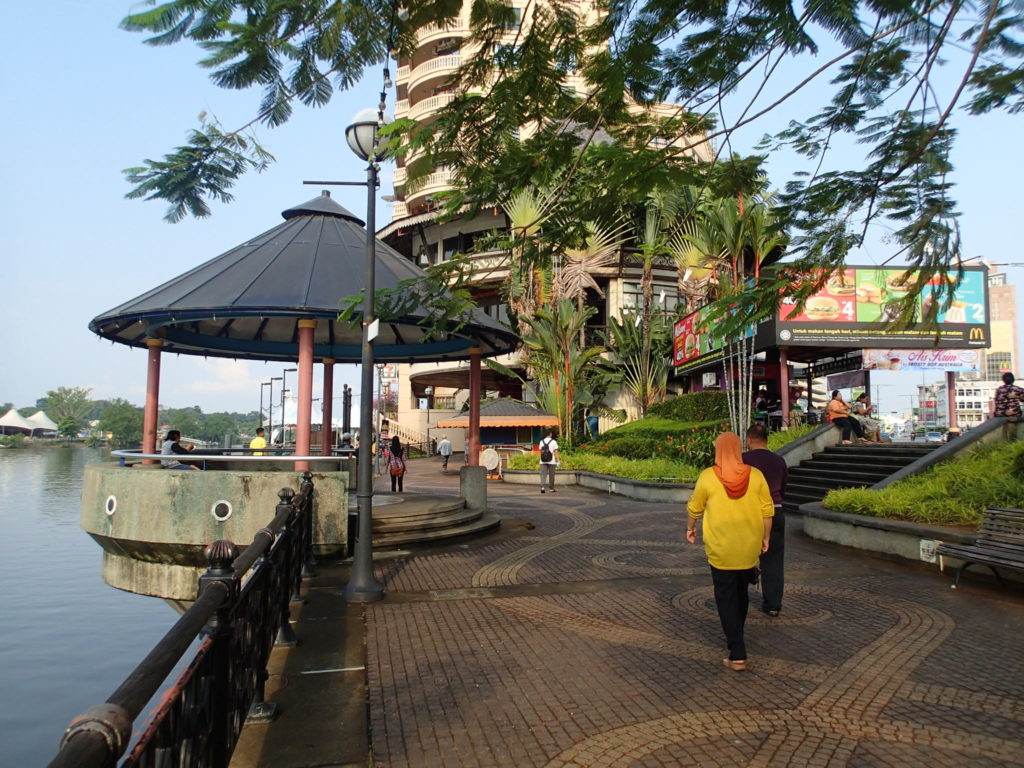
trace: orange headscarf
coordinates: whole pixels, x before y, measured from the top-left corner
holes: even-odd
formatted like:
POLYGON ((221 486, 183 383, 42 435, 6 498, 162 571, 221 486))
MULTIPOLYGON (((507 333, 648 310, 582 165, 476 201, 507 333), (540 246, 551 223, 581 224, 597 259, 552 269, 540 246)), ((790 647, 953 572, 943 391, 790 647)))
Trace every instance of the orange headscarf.
POLYGON ((742 448, 739 436, 732 432, 725 432, 718 436, 715 443, 716 451, 715 464, 713 468, 715 474, 722 484, 730 498, 736 499, 744 496, 747 490, 750 474, 750 466, 744 464, 742 460, 742 448))

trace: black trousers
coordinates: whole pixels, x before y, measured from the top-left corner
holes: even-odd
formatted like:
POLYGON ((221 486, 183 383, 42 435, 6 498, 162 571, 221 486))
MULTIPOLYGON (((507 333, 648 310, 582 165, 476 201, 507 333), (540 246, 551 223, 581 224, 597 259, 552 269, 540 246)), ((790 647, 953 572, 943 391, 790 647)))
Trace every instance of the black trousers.
POLYGON ((715 603, 726 639, 730 660, 746 660, 747 656, 744 638, 744 628, 749 602, 748 590, 751 569, 735 570, 724 570, 710 566, 714 588, 715 603))
POLYGON ((404 473, 401 475, 391 475, 391 492, 404 492, 403 485, 404 473))
POLYGON ((833 418, 833 423, 838 424, 842 433, 842 440, 846 441, 850 440, 851 435, 851 431, 856 434, 858 438, 864 438, 864 432, 862 426, 858 420, 852 417, 833 418))
POLYGON ((781 508, 776 508, 771 527, 768 551, 760 556, 761 578, 762 606, 764 611, 781 611, 784 585, 785 514, 781 508))

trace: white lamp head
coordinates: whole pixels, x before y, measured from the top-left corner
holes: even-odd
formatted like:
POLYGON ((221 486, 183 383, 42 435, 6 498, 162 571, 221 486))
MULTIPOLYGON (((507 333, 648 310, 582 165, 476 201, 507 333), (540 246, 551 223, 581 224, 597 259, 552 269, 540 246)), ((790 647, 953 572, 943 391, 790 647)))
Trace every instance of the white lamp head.
MULTIPOLYGON (((346 139, 349 146, 356 155, 364 160, 369 160, 373 149, 374 141, 378 126, 378 111, 368 107, 355 115, 350 124, 346 129, 346 139)), ((385 114, 384 119, 384 124, 391 122, 391 117, 385 114)), ((378 161, 383 158, 379 151, 374 160, 378 161)))

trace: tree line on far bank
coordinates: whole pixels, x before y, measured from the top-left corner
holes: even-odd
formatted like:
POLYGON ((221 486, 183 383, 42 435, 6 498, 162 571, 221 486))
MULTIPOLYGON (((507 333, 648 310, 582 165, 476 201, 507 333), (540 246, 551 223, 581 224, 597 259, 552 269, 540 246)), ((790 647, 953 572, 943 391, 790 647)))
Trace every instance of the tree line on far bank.
MULTIPOLYGON (((35 406, 17 409, 20 415, 27 417, 39 410, 44 411, 58 426, 59 436, 74 437, 85 431, 102 438, 109 434, 112 445, 120 447, 130 447, 141 444, 143 423, 143 408, 121 398, 92 400, 90 388, 62 386, 47 392, 46 396, 38 399, 35 406)), ((158 423, 180 431, 183 436, 208 441, 220 441, 227 435, 253 434, 260 423, 260 415, 257 410, 246 413, 230 412, 206 413, 198 405, 185 408, 159 408, 158 423)), ((1 417, 15 406, 9 402, 0 407, 1 417)))

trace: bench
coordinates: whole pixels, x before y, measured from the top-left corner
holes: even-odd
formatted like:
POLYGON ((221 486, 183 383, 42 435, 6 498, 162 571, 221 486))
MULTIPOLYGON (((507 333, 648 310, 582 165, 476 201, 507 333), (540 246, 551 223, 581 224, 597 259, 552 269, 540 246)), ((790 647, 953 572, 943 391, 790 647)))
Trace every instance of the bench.
POLYGON ((1024 571, 1024 509, 990 508, 985 511, 974 542, 968 545, 944 543, 939 545, 936 551, 940 559, 940 570, 944 568, 943 557, 948 556, 963 560, 963 564, 958 569, 951 588, 955 589, 963 572, 971 565, 975 564, 988 566, 992 570, 1001 585, 1002 581, 997 568, 1004 568, 1017 571, 1024 571))

